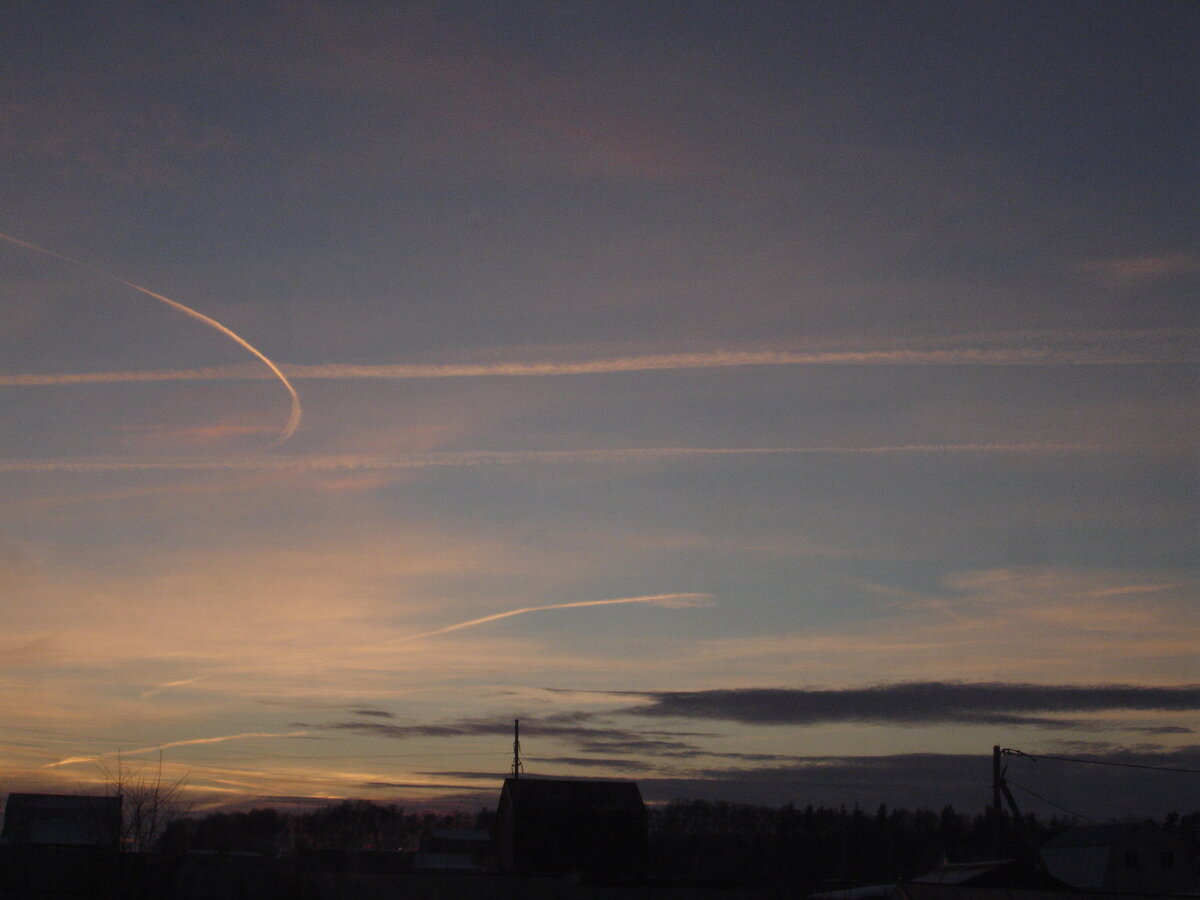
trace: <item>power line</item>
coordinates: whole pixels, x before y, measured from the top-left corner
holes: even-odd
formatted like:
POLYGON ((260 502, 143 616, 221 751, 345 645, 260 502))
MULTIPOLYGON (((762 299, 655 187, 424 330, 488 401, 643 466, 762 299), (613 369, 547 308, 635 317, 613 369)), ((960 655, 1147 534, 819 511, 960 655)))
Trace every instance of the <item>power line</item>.
POLYGON ((1144 770, 1192 774, 1200 774, 1200 769, 1194 769, 1178 767, 1156 766, 1141 764, 1085 759, 1025 753, 1017 750, 1007 749, 1003 753, 1029 758, 1035 761, 1039 759, 1102 766, 1117 767, 1144 770))
POLYGON ((1083 819, 1093 824, 1101 824, 1097 821, 1076 811, 1069 809, 1018 783, 1008 779, 1008 783, 1012 785, 1055 808, 1063 812, 1078 818, 1083 819))

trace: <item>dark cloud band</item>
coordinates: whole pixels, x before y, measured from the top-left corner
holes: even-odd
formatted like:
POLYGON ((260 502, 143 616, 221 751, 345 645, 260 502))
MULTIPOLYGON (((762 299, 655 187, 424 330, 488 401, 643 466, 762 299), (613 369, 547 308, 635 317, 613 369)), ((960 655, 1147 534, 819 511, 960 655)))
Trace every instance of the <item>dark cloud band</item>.
POLYGON ((918 725, 936 723, 1023 725, 1054 727, 1077 724, 1051 715, 1125 711, 1191 712, 1200 710, 1200 686, 1140 686, 1122 685, 1064 686, 1006 683, 917 682, 834 690, 770 688, 762 689, 726 689, 686 692, 646 692, 651 703, 628 710, 637 715, 651 717, 678 717, 739 722, 753 724, 806 725, 837 722, 863 722, 918 725))

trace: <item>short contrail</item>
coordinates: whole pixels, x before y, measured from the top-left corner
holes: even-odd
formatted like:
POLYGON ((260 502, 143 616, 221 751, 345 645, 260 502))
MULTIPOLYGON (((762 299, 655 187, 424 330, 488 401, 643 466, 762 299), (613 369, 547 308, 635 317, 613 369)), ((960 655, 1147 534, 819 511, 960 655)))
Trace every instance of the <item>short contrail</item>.
POLYGON ((183 686, 197 682, 208 676, 201 675, 186 679, 166 682, 144 691, 140 695, 141 698, 148 698, 171 688, 183 686))
POLYGON ((575 602, 519 608, 453 624, 436 630, 402 637, 388 643, 405 642, 439 635, 507 618, 530 613, 553 610, 635 603, 674 607, 698 606, 712 601, 711 595, 699 593, 677 593, 575 602))
POLYGON ((263 362, 284 386, 290 395, 291 405, 289 417, 279 438, 278 443, 286 441, 296 430, 302 418, 302 410, 298 394, 289 380, 275 363, 242 337, 221 323, 179 302, 84 262, 0 232, 0 239, 14 245, 75 265, 104 278, 137 291, 161 302, 203 323, 225 335, 263 362))

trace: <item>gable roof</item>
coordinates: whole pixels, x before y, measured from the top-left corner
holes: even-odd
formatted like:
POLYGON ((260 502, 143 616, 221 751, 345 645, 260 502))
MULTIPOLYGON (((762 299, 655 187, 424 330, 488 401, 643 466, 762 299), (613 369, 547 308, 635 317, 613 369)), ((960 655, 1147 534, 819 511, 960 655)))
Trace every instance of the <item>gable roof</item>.
POLYGON ((511 777, 504 780, 502 799, 506 796, 513 806, 522 810, 546 810, 606 812, 644 812, 644 804, 636 782, 628 781, 593 781, 511 777))

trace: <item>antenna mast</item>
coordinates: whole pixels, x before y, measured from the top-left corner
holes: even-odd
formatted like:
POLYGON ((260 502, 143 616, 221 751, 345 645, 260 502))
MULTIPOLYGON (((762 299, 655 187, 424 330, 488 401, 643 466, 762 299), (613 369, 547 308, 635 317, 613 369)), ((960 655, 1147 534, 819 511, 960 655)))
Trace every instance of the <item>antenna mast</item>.
POLYGON ((519 723, 519 719, 514 719, 513 761, 511 766, 512 778, 519 778, 523 768, 523 764, 520 759, 519 723))

